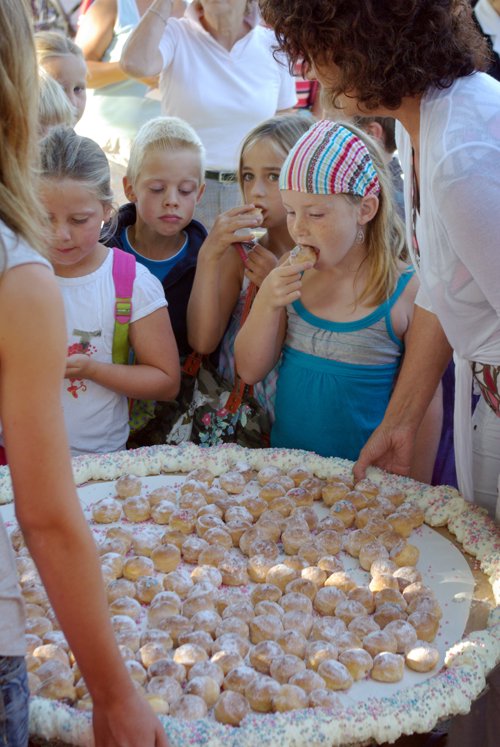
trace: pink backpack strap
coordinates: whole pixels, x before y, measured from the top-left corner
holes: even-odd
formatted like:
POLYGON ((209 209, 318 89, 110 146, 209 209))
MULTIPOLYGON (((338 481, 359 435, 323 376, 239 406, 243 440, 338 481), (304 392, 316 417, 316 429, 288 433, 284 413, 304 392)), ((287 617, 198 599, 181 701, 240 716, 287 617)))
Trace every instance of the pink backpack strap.
POLYGON ((253 244, 247 243, 238 242, 233 244, 233 245, 240 257, 244 265, 246 266, 248 259, 248 250, 253 248, 253 244))
POLYGON ((132 302, 133 286, 136 274, 136 260, 133 255, 114 247, 113 252, 113 263, 112 272, 115 291, 115 324, 113 337, 112 356, 113 363, 127 363, 129 351, 128 338, 128 329, 132 313, 132 302))

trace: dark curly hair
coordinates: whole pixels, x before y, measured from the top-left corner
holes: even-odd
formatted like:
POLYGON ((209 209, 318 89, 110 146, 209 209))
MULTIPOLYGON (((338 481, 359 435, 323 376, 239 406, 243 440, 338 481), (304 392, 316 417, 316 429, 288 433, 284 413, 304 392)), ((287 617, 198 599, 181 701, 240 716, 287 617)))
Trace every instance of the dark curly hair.
POLYGON ((334 84, 327 87, 333 97, 355 91, 357 99, 368 111, 383 106, 389 109, 399 108, 403 97, 419 95, 432 86, 443 88, 449 87, 456 79, 488 68, 490 61, 487 43, 473 22, 469 0, 259 0, 264 19, 275 31, 279 47, 287 53, 292 64, 302 62, 306 69, 314 64, 336 66, 334 84))

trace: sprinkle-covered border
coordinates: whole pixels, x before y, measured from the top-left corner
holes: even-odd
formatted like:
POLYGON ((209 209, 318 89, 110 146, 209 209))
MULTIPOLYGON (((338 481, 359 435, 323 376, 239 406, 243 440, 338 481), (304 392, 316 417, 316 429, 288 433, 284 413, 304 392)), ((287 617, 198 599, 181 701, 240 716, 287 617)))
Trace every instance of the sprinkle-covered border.
MULTIPOLYGON (((295 747, 306 744, 310 747, 363 744, 374 740, 378 743, 394 741, 402 735, 428 732, 440 719, 469 712, 472 701, 484 690, 486 676, 500 659, 500 532, 484 510, 465 502, 456 490, 448 486, 433 487, 371 468, 367 476, 380 486, 405 491, 408 500, 423 509, 427 525, 447 527, 467 552, 478 560, 482 571, 489 579, 497 607, 490 613, 486 629, 469 635, 448 649, 443 669, 433 677, 392 697, 372 698, 352 706, 343 706, 333 709, 305 709, 282 714, 250 714, 238 728, 222 725, 212 720, 182 721, 166 716, 161 718, 172 746, 224 747, 295 747)), ((111 481, 127 474, 140 476, 186 472, 197 466, 206 466, 216 475, 228 470, 237 462, 245 462, 257 470, 272 463, 285 470, 301 465, 321 477, 344 473, 353 467, 350 461, 321 457, 306 451, 273 449, 251 450, 232 445, 202 449, 191 444, 176 447, 158 446, 103 455, 73 458, 73 473, 77 485, 97 480, 111 481)), ((60 703, 34 697, 30 709, 30 733, 46 739, 58 739, 78 747, 93 747, 91 714, 76 711, 60 703)), ((12 490, 8 468, 4 467, 0 469, 0 504, 12 501, 12 490)))

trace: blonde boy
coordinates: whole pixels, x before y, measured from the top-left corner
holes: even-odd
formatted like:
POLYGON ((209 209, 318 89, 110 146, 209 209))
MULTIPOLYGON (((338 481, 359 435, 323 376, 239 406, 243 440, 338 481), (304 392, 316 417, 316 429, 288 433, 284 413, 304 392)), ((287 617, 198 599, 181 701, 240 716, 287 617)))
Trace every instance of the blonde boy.
POLYGON ((194 277, 198 253, 207 233, 202 224, 192 218, 204 190, 205 153, 201 141, 191 126, 177 117, 157 117, 144 124, 138 132, 132 146, 126 175, 123 180, 124 192, 129 201, 119 209, 117 227, 113 235, 104 242, 109 246, 116 246, 131 253, 162 282, 169 307, 170 316, 181 359, 190 352, 187 336, 186 311, 194 277))

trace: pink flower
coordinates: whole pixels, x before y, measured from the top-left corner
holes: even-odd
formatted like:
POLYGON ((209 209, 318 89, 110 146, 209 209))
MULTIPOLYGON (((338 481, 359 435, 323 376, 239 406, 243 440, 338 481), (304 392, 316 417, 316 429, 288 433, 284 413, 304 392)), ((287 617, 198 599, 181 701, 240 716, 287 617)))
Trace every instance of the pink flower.
POLYGON ((211 414, 209 413, 204 413, 206 414, 202 417, 202 421, 203 425, 208 426, 206 427, 210 426, 211 422, 211 414))
POLYGON ((224 408, 220 408, 216 413, 217 416, 221 418, 227 417, 228 411, 227 409, 223 407, 224 408))

